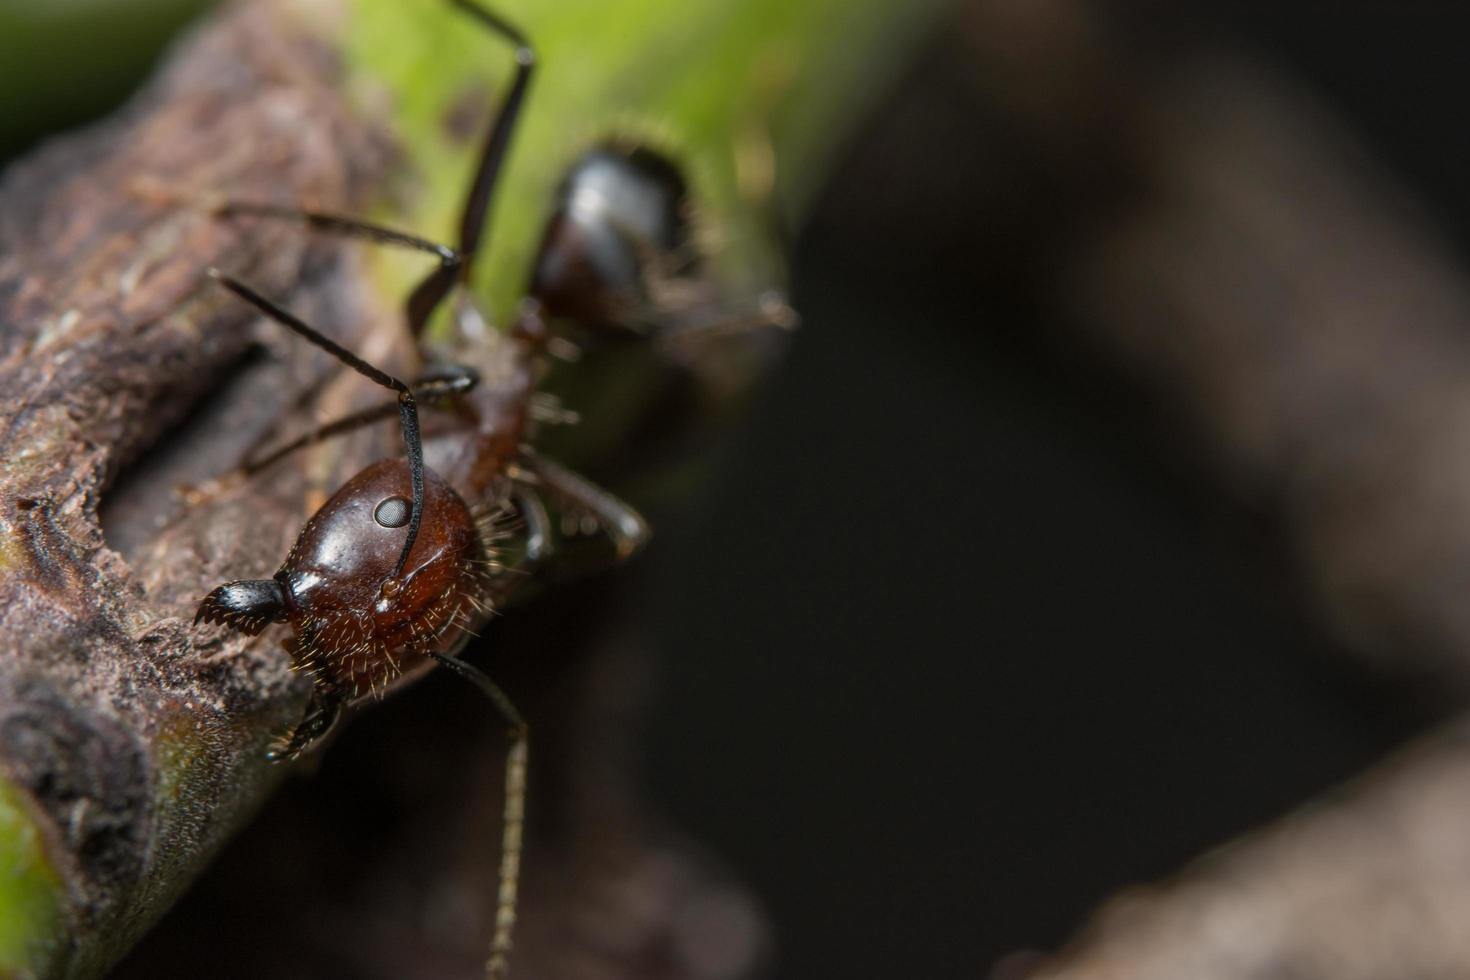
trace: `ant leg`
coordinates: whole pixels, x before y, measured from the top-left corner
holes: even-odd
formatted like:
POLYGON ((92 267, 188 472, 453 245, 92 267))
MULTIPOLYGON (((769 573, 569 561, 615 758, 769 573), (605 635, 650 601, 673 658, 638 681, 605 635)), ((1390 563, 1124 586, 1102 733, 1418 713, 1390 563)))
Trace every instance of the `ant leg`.
POLYGON ((247 201, 227 200, 213 206, 210 210, 219 217, 251 216, 302 222, 315 230, 344 237, 358 238, 374 243, 420 251, 436 255, 444 266, 457 267, 463 260, 462 254, 454 248, 396 229, 338 214, 247 201))
POLYGON ((318 683, 314 688, 303 717, 289 733, 267 752, 266 759, 274 763, 289 762, 295 760, 311 745, 323 736, 332 728, 340 714, 346 698, 338 688, 318 683))
POLYGON ((800 317, 777 291, 770 291, 758 297, 754 307, 718 315, 711 319, 680 322, 677 314, 657 334, 655 344, 666 353, 675 353, 703 342, 770 329, 792 332, 800 325, 800 317))
POLYGON ((589 512, 613 543, 619 560, 627 559, 643 547, 652 534, 646 521, 637 511, 611 494, 577 474, 527 449, 523 449, 520 455, 520 464, 535 476, 549 493, 572 506, 589 512))
POLYGON ((466 280, 484 233, 489 207, 518 118, 526 97, 536 60, 530 41, 519 29, 473 0, 449 0, 452 4, 515 46, 516 71, 511 86, 487 135, 475 176, 462 213, 458 247, 467 260, 460 276, 466 280))
POLYGON ((429 319, 456 283, 467 281, 484 233, 490 204, 525 99, 537 59, 528 38, 508 21, 472 0, 448 0, 453 5, 514 45, 516 68, 511 86, 497 113, 483 145, 473 181, 461 213, 458 248, 453 248, 404 232, 341 215, 249 202, 225 202, 212 208, 219 216, 246 215, 301 221, 318 230, 436 254, 441 262, 412 292, 405 304, 408 327, 415 340, 420 337, 429 319))
POLYGON ((549 557, 553 550, 550 519, 543 503, 532 488, 518 485, 512 492, 512 499, 525 525, 526 530, 525 549, 525 561, 534 566, 549 557))
POLYGON ((486 136, 472 183, 461 213, 458 246, 463 262, 455 268, 442 267, 434 271, 417 286, 408 301, 408 321, 413 334, 417 337, 436 308, 457 282, 467 282, 484 237, 489 209, 515 127, 525 100, 536 61, 535 53, 528 38, 516 27, 473 0, 448 0, 451 4, 515 46, 515 75, 486 136))
POLYGON ((303 448, 331 437, 349 432, 392 416, 397 408, 396 403, 386 403, 358 411, 323 424, 304 434, 262 455, 256 455, 260 448, 260 442, 248 452, 240 465, 240 469, 245 475, 250 476, 262 471, 281 459, 303 448))
POLYGON ((486 977, 490 980, 506 977, 517 911, 520 867, 523 844, 527 779, 529 730, 522 716, 508 697, 488 675, 464 661, 430 652, 429 656, 440 664, 476 686, 492 703, 510 727, 510 743, 506 759, 502 849, 498 878, 499 882, 494 932, 486 965, 486 977))
POLYGON ((440 265, 415 289, 406 302, 406 315, 411 337, 419 338, 427 321, 455 281, 467 258, 462 251, 406 232, 338 214, 243 201, 227 201, 212 208, 216 216, 227 217, 243 215, 301 222, 316 230, 330 234, 362 239, 372 243, 405 248, 435 254, 440 260, 440 265), (429 283, 445 283, 442 292, 432 294, 424 292, 429 283))
MULTIPOLYGON (((369 407, 323 424, 262 456, 257 456, 259 443, 247 455, 240 468, 247 475, 255 474, 288 455, 304 447, 376 422, 393 415, 397 407, 397 403, 387 403, 369 407)), ((418 402, 429 405, 468 391, 478 384, 479 374, 470 367, 454 365, 433 370, 415 380, 411 387, 418 402)))
POLYGON ((313 328, 285 309, 277 305, 242 282, 212 267, 208 273, 227 288, 282 326, 286 327, 372 381, 397 392, 400 422, 406 446, 412 489, 411 514, 402 552, 388 579, 396 579, 402 572, 417 536, 422 519, 424 497, 423 476, 423 456, 416 402, 412 390, 401 380, 377 368, 313 328))
POLYGON ((431 404, 465 393, 477 386, 480 380, 479 373, 473 368, 466 365, 449 364, 430 369, 416 379, 413 384, 415 395, 421 400, 431 404))

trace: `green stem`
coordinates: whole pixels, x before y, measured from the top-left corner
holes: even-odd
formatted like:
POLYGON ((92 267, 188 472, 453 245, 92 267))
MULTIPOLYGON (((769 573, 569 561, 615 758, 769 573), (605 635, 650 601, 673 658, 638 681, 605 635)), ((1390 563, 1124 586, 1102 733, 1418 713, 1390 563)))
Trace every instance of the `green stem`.
MULTIPOLYGON (((517 0, 499 6, 532 37, 539 53, 538 74, 496 202, 489 253, 477 284, 502 322, 519 297, 556 182, 568 162, 590 142, 618 133, 651 140, 681 159, 690 177, 719 275, 733 291, 745 294, 780 283, 781 273, 770 230, 776 220, 790 226, 809 206, 840 140, 907 55, 944 0, 888 0, 621 0, 517 0)), ((363 105, 384 107, 406 154, 405 169, 417 175, 409 205, 391 216, 429 235, 447 236, 460 203, 473 151, 444 124, 452 109, 503 88, 512 68, 508 46, 474 27, 440 0, 355 0, 344 38, 351 82, 363 105)), ((401 296, 415 273, 398 262, 383 277, 387 296, 401 296)))

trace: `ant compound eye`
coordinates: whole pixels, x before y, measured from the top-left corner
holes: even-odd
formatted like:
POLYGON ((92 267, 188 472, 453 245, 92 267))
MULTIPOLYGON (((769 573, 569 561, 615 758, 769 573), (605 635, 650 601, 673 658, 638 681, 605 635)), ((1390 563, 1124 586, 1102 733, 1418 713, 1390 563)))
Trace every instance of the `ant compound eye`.
POLYGON ((409 521, 411 510, 411 503, 402 497, 394 496, 382 500, 375 509, 374 517, 378 524, 387 528, 396 528, 405 526, 409 521))

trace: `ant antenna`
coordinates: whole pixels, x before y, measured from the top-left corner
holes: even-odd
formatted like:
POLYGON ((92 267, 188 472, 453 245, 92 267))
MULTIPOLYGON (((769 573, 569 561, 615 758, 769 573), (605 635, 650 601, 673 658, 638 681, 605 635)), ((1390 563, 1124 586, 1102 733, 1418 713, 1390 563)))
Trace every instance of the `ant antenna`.
POLYGON ((397 393, 401 426, 407 451, 412 489, 412 503, 407 535, 399 558, 389 579, 396 579, 403 571, 421 525, 424 498, 423 457, 416 401, 409 386, 397 378, 379 369, 335 342, 239 280, 213 267, 207 273, 228 289, 272 319, 376 383, 397 393))

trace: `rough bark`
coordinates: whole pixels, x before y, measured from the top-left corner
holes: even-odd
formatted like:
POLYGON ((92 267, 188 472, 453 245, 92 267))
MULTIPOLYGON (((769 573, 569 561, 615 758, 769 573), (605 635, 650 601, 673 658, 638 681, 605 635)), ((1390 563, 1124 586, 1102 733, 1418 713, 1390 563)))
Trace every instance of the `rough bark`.
POLYGON ((127 948, 277 778, 256 761, 267 733, 299 708, 303 690, 271 645, 189 633, 190 608, 204 583, 272 566, 304 514, 303 470, 286 469, 268 486, 226 487, 201 495, 166 529, 154 522, 180 505, 175 480, 202 483, 279 411, 280 399, 304 388, 307 372, 273 368, 239 379, 209 424, 178 432, 172 444, 179 465, 135 485, 135 513, 120 515, 134 559, 126 563, 104 538, 97 509, 120 475, 244 355, 254 336, 250 315, 201 285, 202 270, 215 263, 240 270, 283 295, 304 279, 322 281, 314 314, 349 338, 368 321, 344 316, 353 300, 326 251, 312 253, 288 227, 242 233, 193 210, 164 206, 131 191, 145 180, 183 195, 221 186, 266 195, 285 187, 302 198, 349 206, 387 161, 373 134, 345 113, 334 89, 331 53, 282 25, 262 6, 206 33, 118 119, 58 142, 9 172, 0 191, 0 369, 7 451, 0 473, 5 546, 0 588, 0 766, 38 825, 64 891, 50 948, 32 954, 48 975, 90 975, 127 948))
MULTIPOLYGON (((23 976, 96 976, 124 954, 281 779, 262 759, 266 742, 301 711, 308 684, 291 673, 272 633, 255 640, 189 627, 199 596, 219 581, 271 574, 309 512, 394 435, 371 433, 321 444, 248 481, 231 473, 246 449, 309 403, 316 414, 361 397, 324 358, 292 346, 204 279, 211 264, 243 275, 345 344, 391 367, 404 355, 396 312, 382 300, 402 284, 355 249, 313 239, 280 222, 221 222, 189 204, 225 195, 358 213, 392 199, 399 214, 443 216, 462 193, 459 182, 407 186, 463 148, 465 113, 482 120, 489 109, 482 79, 454 77, 454 52, 433 79, 456 99, 397 112, 381 91, 354 90, 351 31, 377 29, 396 43, 378 54, 385 65, 401 54, 395 29, 419 17, 395 4, 369 4, 345 18, 336 5, 264 1, 232 7, 186 42, 163 73, 115 119, 52 144, 7 172, 0 190, 0 412, 6 437, 0 485, 0 856, 13 863, 0 942, 0 970, 23 976)), ((636 663, 587 655, 544 667, 535 691, 559 687, 533 719, 563 718, 576 733, 538 743, 533 757, 548 801, 533 817, 519 972, 534 976, 735 977, 749 972, 763 945, 753 906, 635 801, 626 746, 641 676, 636 663)), ((404 885, 430 876, 412 860, 364 857, 360 918, 316 929, 323 880, 299 874, 314 852, 306 837, 285 841, 282 887, 306 901, 297 935, 351 976, 478 973, 493 906, 502 742, 481 715, 474 734, 454 733, 467 772, 414 826, 417 836, 441 842, 438 892, 404 885), (447 919, 423 904, 436 896, 449 904, 447 919)), ((634 42, 600 49, 623 87, 584 71, 562 74, 613 104, 588 105, 579 138, 632 91, 648 96, 741 93, 667 117, 690 129, 689 154, 720 150, 712 207, 733 221, 738 209, 731 116, 758 127, 745 76, 685 45, 679 58, 646 59, 634 42), (657 71, 704 70, 699 86, 662 85, 657 71)), ((924 19, 907 15, 899 32, 881 30, 891 16, 870 5, 808 5, 770 19, 808 41, 838 22, 854 43, 812 49, 827 76, 778 73, 805 121, 794 179, 808 180, 856 105, 843 79, 871 89, 924 19)), ((525 258, 569 143, 540 141, 526 133, 509 230, 497 229, 497 246, 525 258)), ((638 413, 610 411, 570 441, 585 459, 607 459, 640 433, 638 413)), ((731 31, 673 4, 652 25, 734 38, 733 63, 747 68, 740 44, 764 45, 760 18, 731 31)), ((242 951, 230 961, 254 975, 284 975, 313 956, 282 941, 242 951)), ((577 389, 620 387, 625 401, 642 404, 669 391, 664 381, 617 368, 577 389)), ((446 743, 428 734, 419 758, 398 754, 405 786, 446 743)), ((745 269, 773 265, 761 239, 742 237, 745 269)), ((703 377, 735 390, 751 379, 717 368, 703 377)), ((450 33, 478 65, 486 52, 450 33)), ((508 282, 525 270, 491 270, 508 282)), ((537 647, 574 644, 565 634, 537 647)))
POLYGON ((1381 770, 1267 830, 1198 860, 1170 882, 1126 890, 1109 901, 1056 964, 1033 959, 1034 972, 1021 973, 1025 957, 1014 960, 1015 974, 1042 980, 1127 980, 1314 978, 1341 980, 1460 977, 1470 968, 1470 939, 1462 926, 1470 912, 1470 840, 1464 832, 1464 815, 1470 803, 1470 735, 1463 721, 1408 751, 1381 770))

